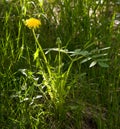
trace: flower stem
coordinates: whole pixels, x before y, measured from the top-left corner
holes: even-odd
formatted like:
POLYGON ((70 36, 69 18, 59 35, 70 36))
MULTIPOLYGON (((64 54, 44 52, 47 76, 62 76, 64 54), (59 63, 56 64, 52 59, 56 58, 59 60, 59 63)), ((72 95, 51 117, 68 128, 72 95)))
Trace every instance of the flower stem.
POLYGON ((37 44, 40 50, 42 56, 45 62, 48 72, 51 78, 51 70, 50 70, 48 62, 44 52, 36 36, 34 29, 32 29, 33 34, 35 39, 35 41, 37 44))

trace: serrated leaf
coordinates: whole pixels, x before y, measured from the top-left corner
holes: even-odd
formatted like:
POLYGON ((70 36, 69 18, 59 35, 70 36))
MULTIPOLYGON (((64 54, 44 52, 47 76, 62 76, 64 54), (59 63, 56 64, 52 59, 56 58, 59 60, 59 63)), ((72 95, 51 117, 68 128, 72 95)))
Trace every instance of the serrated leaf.
POLYGON ((38 56, 39 58, 39 50, 38 48, 34 54, 34 62, 38 56))
POLYGON ((108 68, 109 66, 109 65, 103 62, 98 62, 98 63, 101 67, 108 68))
POLYGON ((97 63, 97 61, 93 61, 90 65, 89 68, 90 68, 96 65, 97 63))

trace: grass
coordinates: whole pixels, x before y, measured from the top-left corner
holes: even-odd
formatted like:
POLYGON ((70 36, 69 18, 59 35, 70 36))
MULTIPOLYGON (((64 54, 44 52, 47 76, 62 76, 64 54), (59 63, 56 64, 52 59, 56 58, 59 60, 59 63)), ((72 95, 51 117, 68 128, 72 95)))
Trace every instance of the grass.
POLYGON ((120 127, 120 80, 120 45, 119 43, 120 39, 119 8, 120 4, 118 0, 106 1, 98 1, 88 0, 84 1, 80 0, 59 0, 48 1, 24 0, 11 0, 7 1, 3 0, 0 3, 0 60, 1 60, 0 67, 0 85, 1 93, 0 108, 1 106, 0 115, 0 128, 4 129, 51 129, 119 129, 120 127), (32 17, 40 20, 42 24, 39 29, 30 29, 24 24, 25 20, 32 17))

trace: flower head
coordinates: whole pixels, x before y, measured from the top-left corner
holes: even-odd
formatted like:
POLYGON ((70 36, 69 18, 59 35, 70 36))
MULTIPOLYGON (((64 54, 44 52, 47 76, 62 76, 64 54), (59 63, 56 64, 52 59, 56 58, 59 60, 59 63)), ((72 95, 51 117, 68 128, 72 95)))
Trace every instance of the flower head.
POLYGON ((33 29, 37 28, 41 25, 41 21, 37 19, 33 18, 30 18, 26 20, 25 23, 25 24, 28 28, 33 29))

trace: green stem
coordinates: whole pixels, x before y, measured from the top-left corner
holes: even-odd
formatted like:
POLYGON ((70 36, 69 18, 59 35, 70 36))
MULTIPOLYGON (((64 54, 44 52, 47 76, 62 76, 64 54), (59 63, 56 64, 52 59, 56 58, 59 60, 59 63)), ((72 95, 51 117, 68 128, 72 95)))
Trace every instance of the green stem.
POLYGON ((45 62, 48 72, 51 78, 51 70, 50 70, 48 62, 44 52, 38 40, 37 39, 34 29, 32 29, 33 34, 35 39, 35 41, 37 44, 40 50, 42 56, 45 62))
POLYGON ((58 44, 59 54, 59 64, 58 68, 59 66, 58 70, 59 76, 61 73, 61 57, 60 48, 60 44, 58 44))
POLYGON ((73 63, 82 58, 82 57, 82 56, 75 59, 71 59, 71 62, 68 68, 66 76, 66 81, 68 77, 73 64, 73 63))

